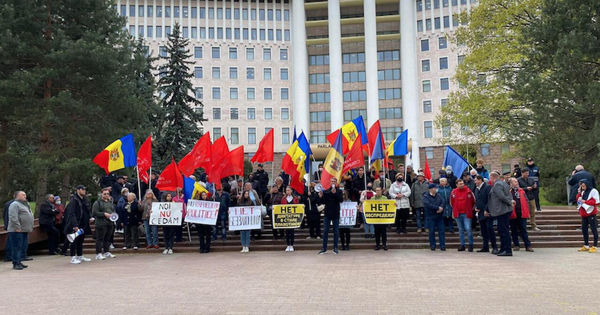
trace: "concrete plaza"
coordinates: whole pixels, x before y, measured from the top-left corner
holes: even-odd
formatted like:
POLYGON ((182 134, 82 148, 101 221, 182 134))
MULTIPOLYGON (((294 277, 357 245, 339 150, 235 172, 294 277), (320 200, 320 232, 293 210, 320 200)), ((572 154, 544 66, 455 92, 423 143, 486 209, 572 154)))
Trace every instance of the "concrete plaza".
POLYGON ((600 264, 600 254, 579 253, 574 249, 536 249, 536 253, 518 252, 512 257, 497 257, 490 254, 449 251, 445 252, 424 250, 393 250, 387 251, 355 250, 334 255, 331 251, 322 256, 312 251, 283 252, 252 252, 244 254, 230 252, 203 254, 186 253, 169 256, 144 254, 123 254, 114 259, 71 265, 66 257, 35 256, 25 271, 13 271, 10 263, 0 264, 0 297, 4 314, 221 314, 225 313, 246 314, 334 313, 339 314, 476 314, 556 314, 560 313, 593 314, 600 311, 598 268, 600 264))

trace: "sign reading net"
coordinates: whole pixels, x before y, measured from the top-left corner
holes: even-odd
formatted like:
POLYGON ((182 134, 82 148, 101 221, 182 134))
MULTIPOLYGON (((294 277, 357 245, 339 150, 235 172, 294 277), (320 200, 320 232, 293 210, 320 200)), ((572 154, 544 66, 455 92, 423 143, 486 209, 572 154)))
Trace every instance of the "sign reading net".
POLYGON ((261 214, 263 206, 245 206, 241 207, 231 207, 228 209, 229 213, 229 231, 249 230, 256 229, 261 229, 262 218, 261 214))
POLYGON ((300 227, 304 217, 304 204, 288 204, 286 205, 273 205, 273 228, 277 229, 281 229, 298 228, 300 227))
POLYGON ((395 200, 366 200, 363 205, 363 209, 366 221, 366 223, 371 224, 395 224, 396 206, 395 200))

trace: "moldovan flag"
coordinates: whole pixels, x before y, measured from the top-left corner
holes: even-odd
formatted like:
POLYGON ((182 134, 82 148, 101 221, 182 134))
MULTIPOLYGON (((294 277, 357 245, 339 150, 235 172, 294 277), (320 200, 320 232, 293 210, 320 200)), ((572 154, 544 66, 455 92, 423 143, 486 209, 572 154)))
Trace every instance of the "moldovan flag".
POLYGON ((156 188, 162 191, 176 191, 177 188, 183 188, 183 178, 173 157, 172 162, 166 167, 160 175, 158 179, 156 184, 156 188))
POLYGON ((188 177, 184 177, 184 199, 186 204, 188 199, 194 199, 199 200, 200 198, 201 193, 204 192, 208 193, 208 192, 205 187, 204 187, 199 183, 194 181, 192 178, 188 177))
POLYGON ((348 170, 357 168, 361 166, 364 166, 364 157, 362 149, 362 146, 352 146, 351 150, 350 151, 346 157, 344 162, 343 167, 342 173, 346 173, 348 170))
POLYGON ((368 142, 367 134, 366 130, 362 116, 359 116, 350 122, 346 124, 340 129, 333 132, 327 136, 327 139, 332 146, 333 146, 335 142, 340 131, 343 135, 342 142, 342 153, 347 154, 352 147, 356 140, 360 140, 361 145, 366 145, 368 142))
POLYGON ((194 173, 195 170, 200 167, 204 168, 207 174, 212 165, 211 162, 211 147, 210 134, 211 133, 207 132, 198 140, 191 151, 182 158, 178 164, 178 168, 184 176, 189 176, 194 173))
POLYGON ((272 162, 274 159, 274 129, 271 129, 263 138, 260 142, 258 149, 254 156, 252 157, 251 162, 256 162, 260 163, 267 162, 272 162))
POLYGON ((137 166, 137 161, 133 136, 131 133, 121 138, 110 144, 93 159, 93 162, 105 170, 106 174, 108 174, 113 171, 129 167, 137 166))
POLYGON ((145 183, 149 183, 149 178, 148 171, 152 164, 152 149, 151 140, 152 136, 150 135, 144 142, 141 146, 138 152, 137 157, 137 164, 139 176, 140 180, 145 183))
POLYGON ((344 162, 344 158, 342 154, 342 141, 343 136, 340 132, 334 144, 330 150, 325 160, 321 177, 321 184, 324 190, 328 190, 331 186, 330 178, 336 178, 339 183, 342 172, 344 162))
MULTIPOLYGON (((373 156, 376 145, 378 137, 381 144, 381 150, 385 153, 385 143, 381 132, 380 121, 378 120, 369 128, 368 135, 369 151, 369 155, 371 158, 371 163, 376 170, 375 177, 378 178, 379 171, 382 169, 385 164, 381 163, 383 161, 377 160, 373 160, 372 156, 373 156)), ((388 161, 387 157, 385 157, 385 161, 388 161)))

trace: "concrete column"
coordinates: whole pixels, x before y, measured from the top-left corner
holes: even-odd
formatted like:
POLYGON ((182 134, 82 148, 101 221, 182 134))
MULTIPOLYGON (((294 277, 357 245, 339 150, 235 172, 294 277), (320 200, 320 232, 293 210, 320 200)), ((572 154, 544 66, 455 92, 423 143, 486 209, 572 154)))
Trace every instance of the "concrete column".
POLYGON ((408 129, 408 138, 412 140, 412 159, 410 159, 410 153, 406 158, 406 164, 411 164, 416 171, 420 166, 419 148, 421 137, 421 125, 420 110, 418 98, 417 47, 416 18, 415 1, 400 1, 400 7, 401 29, 401 61, 402 95, 403 121, 404 129, 408 129))
POLYGON ((344 122, 343 109, 343 92, 342 69, 342 58, 341 35, 340 12, 339 0, 329 0, 328 5, 328 16, 329 52, 330 91, 331 123, 331 131, 334 131, 342 127, 344 122))
POLYGON ((377 61, 377 40, 376 17, 376 7, 375 0, 364 0, 364 23, 365 45, 365 61, 366 83, 367 111, 367 121, 368 119, 367 129, 379 119, 378 88, 378 78, 377 74, 378 70, 377 61))
POLYGON ((292 84, 293 106, 293 120, 298 134, 303 130, 308 139, 310 137, 309 112, 308 65, 308 59, 306 43, 305 11, 303 0, 292 0, 291 16, 292 42, 292 84))

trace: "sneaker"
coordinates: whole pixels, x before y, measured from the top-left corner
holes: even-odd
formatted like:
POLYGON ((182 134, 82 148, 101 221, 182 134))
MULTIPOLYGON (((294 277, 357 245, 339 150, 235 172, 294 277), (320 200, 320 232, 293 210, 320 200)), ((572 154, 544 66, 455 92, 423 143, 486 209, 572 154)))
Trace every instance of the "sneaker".
POLYGON ((127 247, 125 246, 121 249, 126 250, 127 250, 127 247))
POLYGON ((307 240, 313 238, 311 236, 307 236, 306 238, 307 240))
POLYGON ((168 249, 165 249, 162 253, 163 255, 167 255, 168 253, 168 249))
POLYGON ((587 252, 591 249, 589 247, 584 245, 584 246, 579 249, 578 248, 578 252, 587 252))
POLYGON ((294 247, 292 246, 290 246, 290 252, 294 252, 294 247))
POLYGON ((136 246, 133 247, 134 250, 138 250, 138 247, 136 246))
POLYGON ((14 270, 23 270, 24 268, 22 265, 18 264, 14 264, 13 267, 14 270))
POLYGON ((88 258, 84 256, 79 256, 79 258, 78 259, 83 262, 89 262, 93 259, 88 258))
POLYGON ((153 247, 154 249, 158 249, 160 247, 158 245, 154 245, 153 247))
POLYGON ((328 251, 324 250, 322 250, 318 252, 318 255, 321 255, 326 253, 328 251))
POLYGON ((317 236, 316 239, 319 240, 322 238, 319 236, 317 236))
POLYGON ((387 245, 384 245, 383 247, 384 251, 387 251, 388 249, 387 245))
POLYGON ((531 247, 527 247, 526 250, 528 252, 534 252, 534 251, 531 247))
POLYGON ((73 264, 80 264, 81 262, 78 258, 77 256, 72 256, 71 261, 70 263, 73 264))
POLYGON ((172 255, 173 254, 173 250, 171 249, 169 249, 168 252, 169 255, 172 255))
POLYGON ((98 260, 105 260, 105 257, 100 253, 96 255, 95 259, 98 260))
POLYGON ((246 247, 246 248, 245 252, 248 253, 249 251, 249 247, 246 247))
POLYGON ((109 247, 111 249, 115 249, 114 245, 111 243, 109 247))
POLYGON ((337 255, 338 254, 338 250, 337 249, 333 249, 333 253, 337 255))
POLYGON ((146 248, 147 249, 153 248, 153 246, 149 245, 147 245, 146 248))
POLYGON ((588 252, 591 253, 595 253, 597 252, 597 248, 593 246, 591 247, 590 248, 588 252))
POLYGON ((541 229, 537 227, 535 227, 534 230, 537 231, 541 231, 541 229))
POLYGON ((245 247, 243 247, 240 252, 243 253, 245 253, 245 247))
POLYGON ((105 258, 116 258, 116 256, 109 252, 106 252, 104 255, 105 258))

